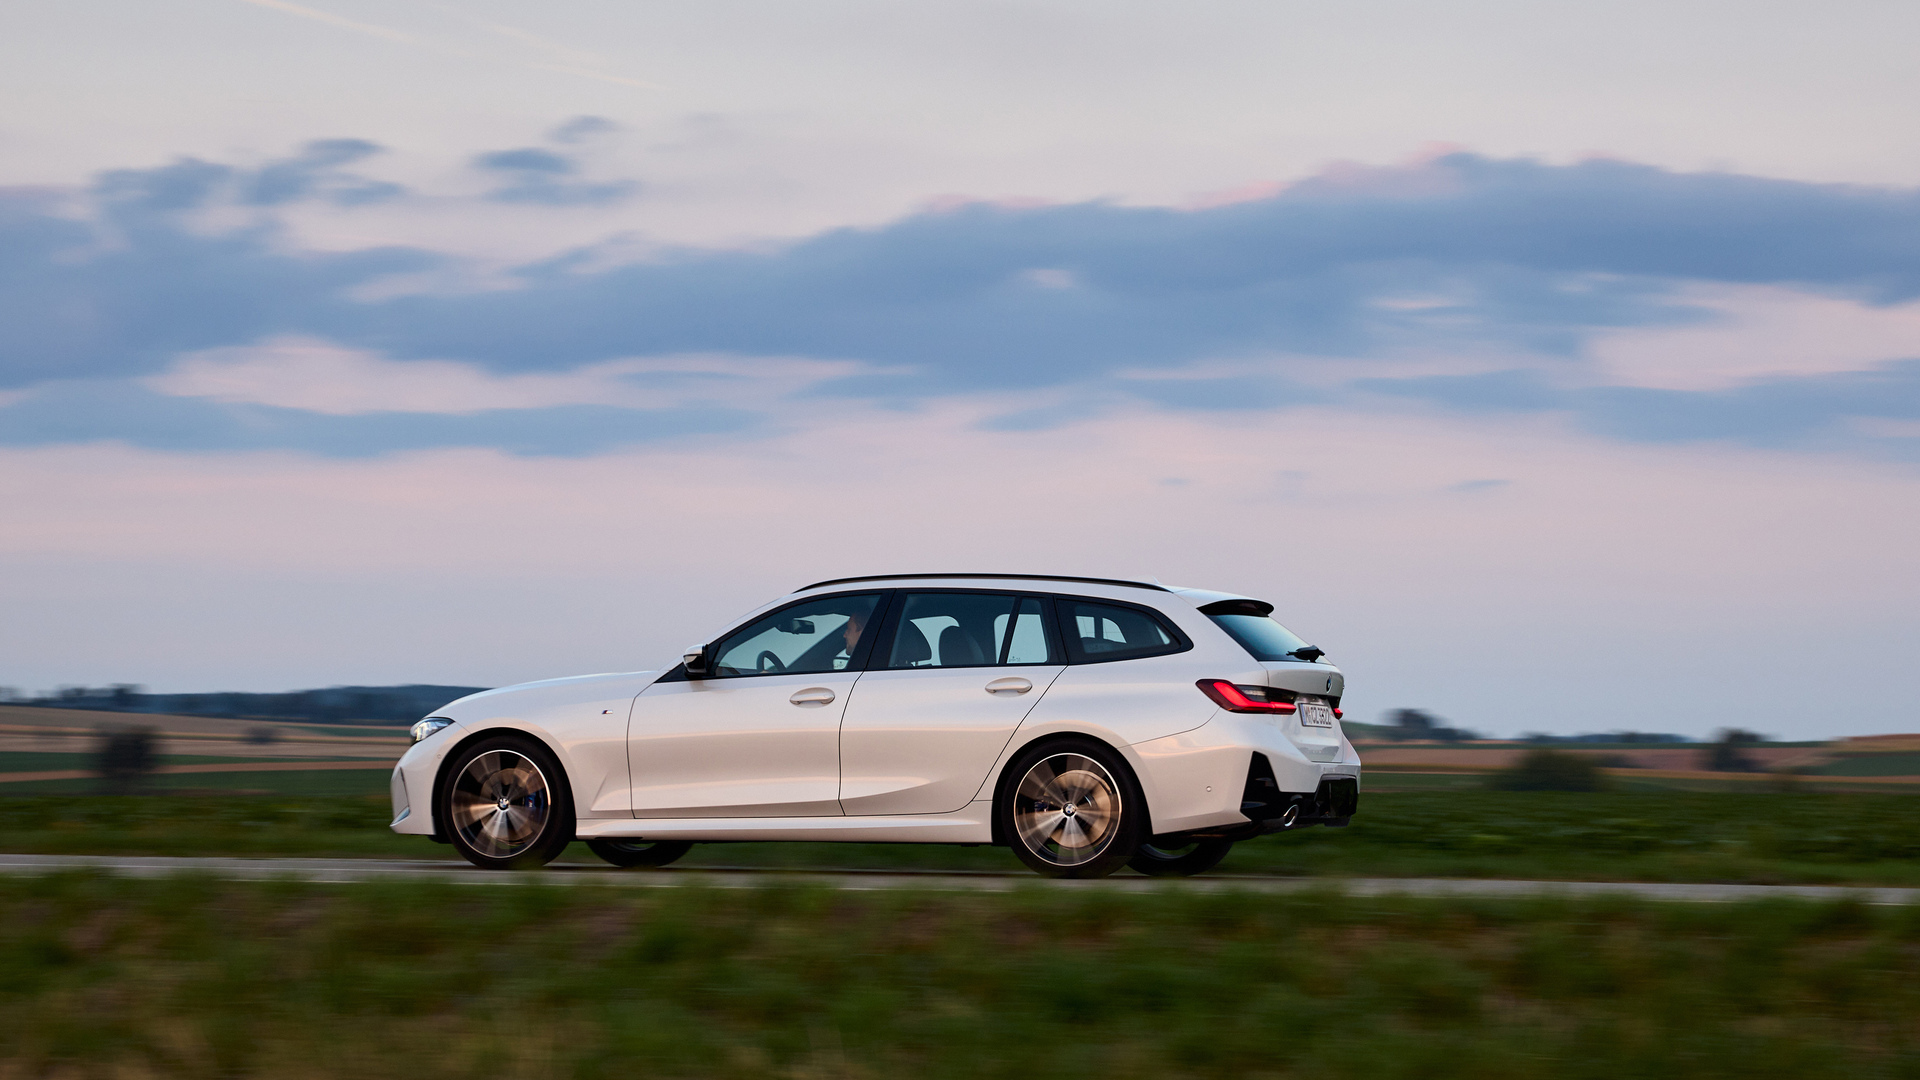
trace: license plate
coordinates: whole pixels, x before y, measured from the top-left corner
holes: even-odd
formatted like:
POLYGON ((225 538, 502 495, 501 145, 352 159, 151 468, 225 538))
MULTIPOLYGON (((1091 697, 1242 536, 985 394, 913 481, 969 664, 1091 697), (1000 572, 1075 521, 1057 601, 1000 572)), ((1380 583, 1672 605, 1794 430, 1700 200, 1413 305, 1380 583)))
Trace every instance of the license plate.
POLYGON ((1315 702, 1299 702, 1296 707, 1299 720, 1303 726, 1326 728, 1332 728, 1334 719, 1330 706, 1315 702))

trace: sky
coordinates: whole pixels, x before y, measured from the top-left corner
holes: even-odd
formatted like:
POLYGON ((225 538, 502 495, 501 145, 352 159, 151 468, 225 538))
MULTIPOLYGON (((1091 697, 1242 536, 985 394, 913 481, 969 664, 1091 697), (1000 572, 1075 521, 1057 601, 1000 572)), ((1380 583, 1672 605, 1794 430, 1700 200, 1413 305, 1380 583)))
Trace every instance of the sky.
POLYGON ((489 686, 565 674, 658 667, 755 606, 813 580, 864 573, 983 570, 1125 577, 1258 595, 1348 673, 1350 718, 1413 706, 1479 732, 1752 729, 1790 739, 1920 730, 1913 656, 1920 632, 1920 141, 1900 139, 1920 90, 1913 5, 1702 3, 711 3, 16 0, 0 9, 0 678, 25 692, 127 681, 167 692, 415 682, 489 686))

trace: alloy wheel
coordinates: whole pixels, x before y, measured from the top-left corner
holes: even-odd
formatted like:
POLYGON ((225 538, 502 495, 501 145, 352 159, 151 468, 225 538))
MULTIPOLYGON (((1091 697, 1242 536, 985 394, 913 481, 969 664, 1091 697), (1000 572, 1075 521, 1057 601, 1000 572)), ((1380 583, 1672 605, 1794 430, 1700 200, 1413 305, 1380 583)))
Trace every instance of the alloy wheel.
POLYGON ((456 777, 450 800, 450 823, 465 844, 485 858, 506 860, 522 854, 539 842, 554 811, 546 775, 530 757, 507 749, 494 749, 478 755, 456 777))
POLYGON ((1039 760, 1025 773, 1016 789, 1013 823, 1022 844, 1034 855, 1057 866, 1072 867, 1091 862, 1103 855, 1114 839, 1123 809, 1118 785, 1101 763, 1079 753, 1061 753, 1039 760))

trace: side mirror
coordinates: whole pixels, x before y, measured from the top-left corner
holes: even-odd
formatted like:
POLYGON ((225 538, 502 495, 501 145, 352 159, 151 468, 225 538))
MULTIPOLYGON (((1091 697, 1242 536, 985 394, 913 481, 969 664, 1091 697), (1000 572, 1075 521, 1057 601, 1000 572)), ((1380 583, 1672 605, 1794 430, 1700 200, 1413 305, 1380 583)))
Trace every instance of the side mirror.
POLYGON ((684 665, 687 673, 690 677, 702 677, 709 674, 708 646, 704 645, 698 645, 690 648, 683 654, 684 665))

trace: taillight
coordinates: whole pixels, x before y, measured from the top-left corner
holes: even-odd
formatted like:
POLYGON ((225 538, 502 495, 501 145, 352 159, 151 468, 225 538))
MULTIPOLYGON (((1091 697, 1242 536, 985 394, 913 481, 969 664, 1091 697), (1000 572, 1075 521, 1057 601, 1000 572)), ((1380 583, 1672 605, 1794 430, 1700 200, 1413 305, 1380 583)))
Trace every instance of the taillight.
POLYGON ((1343 713, 1341 709, 1335 706, 1331 711, 1336 719, 1339 719, 1343 717, 1343 713))
POLYGON ((1218 679, 1202 679, 1196 684, 1206 695, 1222 708, 1232 712, 1247 713, 1292 714, 1297 710, 1291 701, 1279 700, 1278 695, 1288 693, 1263 686, 1240 684, 1218 679))

